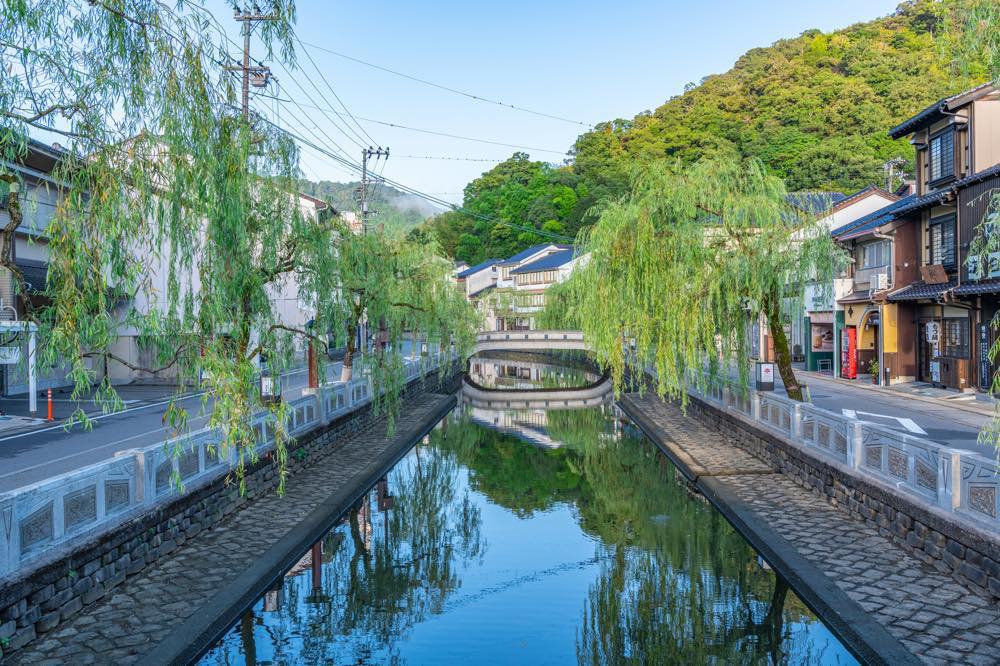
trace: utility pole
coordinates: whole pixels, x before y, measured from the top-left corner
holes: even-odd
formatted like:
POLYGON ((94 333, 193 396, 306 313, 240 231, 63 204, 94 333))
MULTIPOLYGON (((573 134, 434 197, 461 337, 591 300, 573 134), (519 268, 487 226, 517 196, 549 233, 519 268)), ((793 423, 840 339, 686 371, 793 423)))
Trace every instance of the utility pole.
POLYGON ((368 160, 374 157, 377 160, 383 157, 387 160, 389 157, 389 147, 383 150, 380 146, 377 150, 370 146, 362 151, 362 180, 360 190, 360 206, 361 212, 363 233, 368 233, 368 216, 369 214, 367 196, 368 174, 368 160))
POLYGON ((242 64, 235 66, 227 66, 226 71, 240 71, 242 75, 242 102, 241 107, 244 120, 249 120, 249 90, 251 85, 261 88, 266 86, 270 76, 270 69, 258 63, 256 67, 251 67, 250 50, 250 39, 255 23, 280 20, 280 16, 274 13, 268 14, 263 13, 255 3, 252 11, 242 9, 237 5, 234 11, 234 19, 243 24, 242 30, 244 39, 242 64))
MULTIPOLYGON (((895 170, 898 166, 900 169, 906 165, 906 160, 900 157, 896 157, 888 161, 883 164, 883 168, 886 173, 886 190, 892 192, 893 190, 893 183, 896 177, 895 170)), ((901 172, 900 175, 905 181, 905 172, 901 172)))

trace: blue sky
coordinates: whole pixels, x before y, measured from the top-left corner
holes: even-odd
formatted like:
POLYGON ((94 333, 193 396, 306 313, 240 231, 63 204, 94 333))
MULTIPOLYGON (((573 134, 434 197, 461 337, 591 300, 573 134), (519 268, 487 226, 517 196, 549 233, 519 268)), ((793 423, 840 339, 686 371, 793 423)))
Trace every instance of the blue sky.
MULTIPOLYGON (((832 30, 893 12, 898 0, 852 0, 824 1, 764 0, 740 2, 711 0, 693 2, 636 0, 556 2, 513 0, 502 2, 409 1, 355 2, 299 0, 297 32, 303 41, 474 94, 589 123, 632 115, 657 106, 703 76, 727 70, 743 52, 810 29, 832 30)), ((315 49, 308 49, 330 84, 354 115, 414 127, 556 151, 567 150, 582 127, 471 100, 378 71, 315 49)), ((515 149, 434 136, 359 121, 373 140, 390 147, 393 155, 384 167, 385 176, 457 203, 465 183, 491 167, 491 163, 413 159, 407 155, 503 160, 515 149)), ((310 79, 334 106, 337 102, 305 56, 300 54, 300 69, 290 75, 273 66, 284 92, 304 105, 326 106, 310 79)), ((318 111, 306 108, 325 142, 335 141, 357 162, 361 150, 318 111)), ((345 181, 351 176, 306 152, 303 161, 307 177, 345 181)), ((278 121, 294 127, 304 111, 260 97, 253 104, 264 113, 278 112, 278 121)), ((219 21, 236 37, 238 28, 220 0, 214 0, 219 21)), ((533 157, 560 163, 561 154, 528 150, 533 157)), ((264 57, 258 44, 254 56, 264 57)))

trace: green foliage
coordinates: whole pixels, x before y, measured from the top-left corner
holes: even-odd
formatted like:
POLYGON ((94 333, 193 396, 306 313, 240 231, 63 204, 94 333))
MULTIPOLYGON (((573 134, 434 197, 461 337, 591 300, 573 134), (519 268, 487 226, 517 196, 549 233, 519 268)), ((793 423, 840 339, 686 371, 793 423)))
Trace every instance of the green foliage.
MULTIPOLYGON (((913 168, 913 149, 904 139, 890 140, 886 131, 938 99, 996 75, 985 64, 1000 60, 1000 41, 985 28, 997 4, 984 0, 914 0, 901 3, 893 15, 828 33, 812 30, 745 53, 728 72, 706 77, 651 112, 601 123, 575 140, 569 165, 553 168, 519 153, 467 186, 463 206, 485 215, 541 229, 549 219, 564 224, 564 234, 573 237, 589 223, 586 214, 595 204, 619 198, 629 191, 632 172, 667 157, 689 164, 703 158, 757 158, 786 182, 789 190, 853 191, 884 180, 883 163, 900 156, 913 168), (968 14, 970 6, 978 6, 978 13, 968 14)), ((538 240, 490 225, 480 226, 456 213, 433 218, 428 224, 446 252, 454 255, 460 233, 477 235, 485 246, 481 257, 510 256, 538 240)))
POLYGON ((459 211, 450 211, 430 219, 426 224, 427 231, 436 238, 446 253, 473 264, 492 257, 507 257, 533 245, 553 240, 550 236, 531 232, 537 230, 572 239, 583 224, 586 211, 593 202, 587 188, 570 167, 555 167, 544 162, 530 160, 527 154, 519 152, 465 186, 463 207, 472 213, 519 225, 515 228, 499 222, 485 221, 459 211))
MULTIPOLYGON (((732 360, 745 374, 749 355, 747 325, 763 314, 780 329, 780 303, 789 294, 799 293, 805 280, 831 274, 843 259, 828 235, 813 219, 789 204, 784 184, 757 160, 705 159, 688 166, 676 161, 654 163, 634 179, 631 195, 606 206, 596 224, 581 236, 581 251, 590 253, 590 259, 547 298, 546 326, 580 326, 600 363, 611 370, 616 386, 623 386, 627 364, 656 367, 659 393, 686 400, 687 370, 701 368, 707 359, 727 370, 732 360), (636 340, 639 358, 626 357, 625 344, 631 337, 636 340)), ((782 353, 778 339, 774 340, 780 367, 782 353)), ((787 387, 795 381, 782 372, 787 387)))
MULTIPOLYGON (((30 307, 26 317, 39 325, 39 361, 43 368, 66 362, 79 399, 97 379, 87 360, 95 357, 147 372, 169 369, 185 384, 202 384, 210 415, 207 425, 221 432, 221 451, 238 450, 236 474, 242 485, 245 464, 256 459, 257 432, 250 424, 251 415, 265 406, 275 415, 276 462, 283 485, 286 456, 286 403, 261 404, 256 381, 262 357, 274 372, 286 367, 307 338, 323 345, 326 330, 342 341, 358 300, 376 321, 385 321, 390 352, 377 355, 371 370, 378 387, 390 391, 376 405, 393 411, 401 381, 401 335, 412 329, 465 344, 471 334, 472 311, 447 279, 449 262, 432 255, 436 246, 406 243, 382 236, 354 237, 332 216, 306 214, 298 196, 300 174, 297 148, 287 135, 234 107, 240 93, 219 63, 228 61, 225 33, 200 3, 147 0, 54 0, 44 3, 5 2, 0 7, 0 159, 11 163, 23 158, 29 134, 39 129, 63 135, 66 153, 52 177, 61 184, 60 201, 45 232, 50 271, 42 306, 30 307), (273 295, 294 278, 299 300, 315 309, 316 333, 283 322, 273 295), (147 368, 112 352, 119 335, 130 328, 155 362, 147 368)), ((278 19, 261 23, 256 32, 270 55, 294 66, 290 28, 295 16, 292 0, 270 0, 267 10, 278 19)), ((112 408, 121 404, 108 376, 102 377, 94 401, 112 408)), ((188 415, 175 402, 164 419, 175 431, 185 431, 188 415)), ((0 233, 7 249, 19 224, 17 199, 12 197, 11 222, 0 233)), ((0 263, 13 274, 22 294, 24 282, 10 252, 0 252, 0 263)), ((0 172, 0 181, 15 182, 17 174, 0 172)))
MULTIPOLYGON (((429 217, 440 212, 440 209, 425 201, 384 184, 369 185, 368 198, 372 224, 377 225, 381 224, 388 232, 406 232, 419 225, 429 217)), ((360 182, 339 183, 324 180, 317 182, 301 178, 298 188, 304 193, 330 203, 337 211, 355 211, 358 206, 357 198, 360 182)))

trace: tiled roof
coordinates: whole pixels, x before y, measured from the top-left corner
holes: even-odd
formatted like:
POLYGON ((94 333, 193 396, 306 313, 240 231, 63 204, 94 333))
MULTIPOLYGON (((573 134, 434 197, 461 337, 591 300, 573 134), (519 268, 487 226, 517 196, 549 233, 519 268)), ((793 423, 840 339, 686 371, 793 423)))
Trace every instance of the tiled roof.
POLYGON ((842 298, 837 300, 838 303, 853 303, 866 302, 870 300, 874 291, 872 290, 863 290, 859 291, 855 291, 842 298))
POLYGON ((996 175, 1000 174, 1000 164, 998 164, 963 178, 954 182, 951 186, 952 189, 957 189, 978 183, 996 175))
POLYGON ((996 293, 1000 293, 1000 279, 989 279, 980 281, 967 282, 955 288, 954 293, 957 295, 972 295, 996 293))
POLYGON ((960 98, 978 93, 992 87, 992 83, 985 83, 952 96, 941 99, 927 107, 916 115, 893 128, 888 132, 891 138, 897 139, 907 135, 935 121, 944 116, 944 112, 948 107, 950 103, 960 98))
POLYGON ((472 298, 480 295, 488 291, 496 288, 495 284, 490 284, 474 292, 468 294, 468 298, 472 298))
POLYGON ((455 276, 460 279, 467 277, 484 269, 499 263, 503 260, 501 259, 489 259, 481 263, 463 270, 455 276))
POLYGON ((945 201, 950 195, 950 189, 935 192, 918 197, 914 197, 908 204, 897 208, 892 213, 892 219, 897 219, 907 214, 928 208, 945 201))
POLYGON ((910 204, 915 199, 915 195, 911 195, 861 217, 831 231, 831 235, 839 240, 845 240, 860 235, 892 220, 893 212, 910 204))
POLYGON ((509 265, 518 263, 544 249, 553 246, 562 249, 572 249, 573 245, 560 245, 552 243, 546 243, 533 246, 514 255, 502 261, 500 265, 509 265))
POLYGON ((535 261, 511 271, 512 274, 528 273, 557 268, 566 264, 573 260, 575 251, 574 249, 566 249, 545 256, 535 261))
POLYGON ((958 281, 952 280, 946 283, 934 284, 927 284, 922 281, 915 283, 889 295, 888 301, 904 301, 930 299, 938 297, 956 287, 958 281))

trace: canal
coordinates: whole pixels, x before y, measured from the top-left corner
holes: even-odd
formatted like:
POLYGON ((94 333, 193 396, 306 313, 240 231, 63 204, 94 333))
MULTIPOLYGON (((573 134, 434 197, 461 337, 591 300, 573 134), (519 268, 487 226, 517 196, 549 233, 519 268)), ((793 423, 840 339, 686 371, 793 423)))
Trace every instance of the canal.
MULTIPOLYGON (((610 397, 601 407, 515 410, 463 403, 421 442, 285 575, 200 662, 204 664, 410 664, 803 663, 830 664, 856 663, 848 651, 702 497, 691 494, 667 459, 614 407, 610 397)), ((514 354, 497 354, 470 360, 470 379, 483 388, 547 389, 589 384, 601 376, 578 358, 514 354)))

